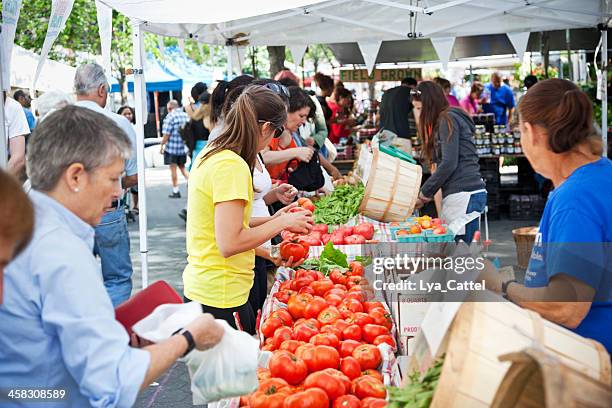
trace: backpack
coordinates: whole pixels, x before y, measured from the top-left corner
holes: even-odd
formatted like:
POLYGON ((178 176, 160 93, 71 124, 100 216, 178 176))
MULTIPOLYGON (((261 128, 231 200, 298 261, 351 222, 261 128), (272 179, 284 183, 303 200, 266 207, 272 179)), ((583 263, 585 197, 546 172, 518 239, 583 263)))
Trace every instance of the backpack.
POLYGON ((324 186, 325 182, 324 176, 323 176, 319 159, 319 151, 316 147, 314 154, 309 162, 299 162, 297 168, 290 172, 289 167, 294 160, 290 161, 287 165, 288 183, 292 185, 299 190, 311 192, 316 190, 324 186))

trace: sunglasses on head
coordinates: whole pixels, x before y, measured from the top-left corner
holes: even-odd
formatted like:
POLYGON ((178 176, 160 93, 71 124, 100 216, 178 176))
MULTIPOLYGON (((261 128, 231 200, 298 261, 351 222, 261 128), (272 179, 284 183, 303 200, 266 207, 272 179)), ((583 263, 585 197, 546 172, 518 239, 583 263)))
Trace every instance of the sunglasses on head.
POLYGON ((284 133, 285 129, 285 127, 283 126, 279 127, 275 127, 273 123, 268 121, 260 120, 257 121, 260 123, 264 123, 262 124, 269 123, 273 128, 274 126, 274 133, 273 138, 278 138, 284 133))
POLYGON ((420 90, 416 89, 411 89, 410 92, 410 94, 414 96, 415 95, 419 96, 423 93, 420 90))
POLYGON ((264 86, 268 89, 282 96, 284 96, 288 98, 290 97, 290 93, 287 87, 283 85, 278 83, 270 82, 271 83, 266 83, 264 86))

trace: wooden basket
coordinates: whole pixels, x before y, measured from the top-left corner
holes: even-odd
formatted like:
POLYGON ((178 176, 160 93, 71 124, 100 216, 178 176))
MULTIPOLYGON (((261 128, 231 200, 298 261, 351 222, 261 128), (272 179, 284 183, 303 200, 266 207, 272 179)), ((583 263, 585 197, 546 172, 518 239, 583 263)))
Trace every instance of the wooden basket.
POLYGON ((527 269, 531 255, 532 250, 538 230, 538 227, 525 227, 512 230, 513 237, 515 242, 517 254, 517 265, 523 269, 527 269))
POLYGON ((398 222, 406 220, 413 212, 420 189, 422 173, 421 167, 384 153, 374 147, 372 161, 363 199, 359 209, 360 213, 370 218, 383 222, 398 222))
POLYGON ((612 387, 585 375, 562 363, 555 356, 534 348, 530 348, 523 351, 500 356, 500 361, 508 361, 512 364, 505 376, 496 394, 492 407, 497 408, 528 408, 532 407, 561 408, 579 407, 608 408, 612 402, 612 387))
MULTIPOLYGON (((597 342, 582 337, 560 326, 541 318, 537 313, 529 311, 509 302, 469 302, 461 306, 436 355, 446 354, 441 375, 432 403, 431 408, 440 408, 489 407, 510 365, 508 362, 499 362, 498 357, 504 354, 520 351, 536 343, 547 352, 557 357, 561 363, 605 384, 610 384, 611 378, 610 358, 603 346, 597 342)), ((431 364, 431 358, 426 351, 428 347, 422 331, 415 340, 415 352, 410 360, 409 371, 424 370, 431 364)))

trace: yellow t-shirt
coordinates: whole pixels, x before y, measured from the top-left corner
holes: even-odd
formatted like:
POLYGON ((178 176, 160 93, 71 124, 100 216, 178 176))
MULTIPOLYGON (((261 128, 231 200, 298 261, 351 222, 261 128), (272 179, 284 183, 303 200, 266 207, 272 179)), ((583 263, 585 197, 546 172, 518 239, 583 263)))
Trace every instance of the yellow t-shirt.
MULTIPOLYGON (((216 203, 240 199, 246 202, 243 218, 243 227, 248 229, 253 198, 252 175, 246 162, 237 154, 229 150, 224 150, 210 157, 199 166, 199 159, 192 168, 188 185, 188 212, 186 234, 186 244, 188 256, 188 264, 183 273, 184 291, 187 298, 208 306, 219 308, 230 308, 240 306, 246 303, 253 283, 255 251, 251 250, 226 258, 221 255, 215 237, 214 213, 216 203)), ((202 157, 207 148, 197 156, 202 157)))

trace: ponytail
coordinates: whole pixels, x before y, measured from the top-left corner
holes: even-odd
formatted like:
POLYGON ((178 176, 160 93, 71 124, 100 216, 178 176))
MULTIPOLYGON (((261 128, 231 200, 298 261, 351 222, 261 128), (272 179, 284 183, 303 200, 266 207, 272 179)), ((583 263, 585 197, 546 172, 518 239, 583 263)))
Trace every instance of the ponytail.
POLYGON ((550 150, 558 154, 570 151, 582 143, 589 143, 591 150, 594 154, 601 154, 601 141, 596 136, 593 126, 593 108, 588 96, 570 81, 559 79, 551 79, 535 83, 520 100, 518 108, 520 118, 522 122, 526 122, 543 127, 547 133, 550 150))
POLYGON ((229 82, 223 80, 219 81, 213 92, 210 99, 211 111, 210 109, 209 119, 210 125, 214 127, 218 121, 221 115, 223 105, 225 98, 226 93, 229 82))

